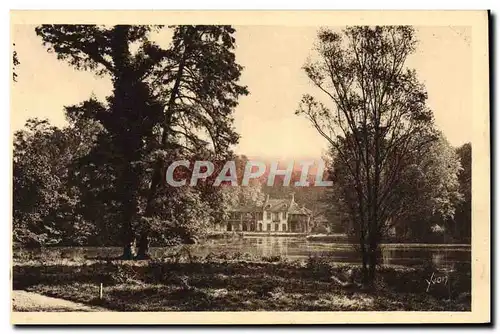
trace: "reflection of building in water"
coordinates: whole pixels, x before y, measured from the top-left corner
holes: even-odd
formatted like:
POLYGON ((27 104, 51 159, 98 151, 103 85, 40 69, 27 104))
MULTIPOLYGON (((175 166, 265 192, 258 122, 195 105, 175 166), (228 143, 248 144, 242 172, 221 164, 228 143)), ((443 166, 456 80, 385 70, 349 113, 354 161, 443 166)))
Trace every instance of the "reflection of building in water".
POLYGON ((310 233, 310 221, 311 211, 295 202, 293 192, 289 199, 270 199, 268 195, 263 205, 257 206, 235 207, 230 210, 230 216, 228 220, 221 225, 215 227, 216 231, 269 232, 285 232, 306 233, 310 233))
POLYGON ((287 256, 288 254, 287 250, 288 244, 286 238, 276 237, 265 237, 261 238, 259 237, 254 239, 256 239, 255 244, 260 251, 260 256, 274 256, 278 255, 287 256))
POLYGON ((391 261, 394 256, 395 251, 391 249, 382 249, 382 264, 384 265, 388 265, 392 264, 392 261, 391 261))
POLYGON ((444 258, 444 254, 439 252, 436 252, 432 254, 432 264, 437 267, 439 267, 443 265, 445 259, 444 258))
POLYGON ((428 248, 415 248, 410 245, 405 246, 399 246, 395 248, 388 247, 388 248, 383 247, 382 250, 381 263, 385 265, 404 265, 408 266, 417 265, 431 265, 436 268, 443 269, 453 265, 449 260, 447 251, 443 250, 428 248))

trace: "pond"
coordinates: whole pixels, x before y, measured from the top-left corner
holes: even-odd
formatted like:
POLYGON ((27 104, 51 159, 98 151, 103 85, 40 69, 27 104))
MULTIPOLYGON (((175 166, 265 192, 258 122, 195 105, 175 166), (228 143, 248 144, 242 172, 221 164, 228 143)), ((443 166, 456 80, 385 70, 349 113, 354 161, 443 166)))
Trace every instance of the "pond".
MULTIPOLYGON (((205 256, 209 253, 249 253, 257 257, 278 255, 290 259, 304 259, 310 256, 325 256, 337 263, 362 263, 358 252, 352 245, 344 243, 333 243, 318 241, 310 241, 302 237, 247 237, 236 239, 228 239, 210 240, 205 243, 193 246, 192 255, 205 256)), ((442 244, 382 244, 381 249, 381 263, 385 265, 424 265, 430 263, 437 267, 447 267, 452 266, 456 263, 471 263, 471 250, 470 245, 442 244)))
MULTIPOLYGON (((256 257, 269 256, 281 256, 292 260, 297 259, 305 259, 310 256, 326 256, 337 263, 360 263, 359 254, 353 246, 345 243, 333 243, 314 241, 309 241, 302 237, 245 236, 240 238, 230 238, 211 240, 195 245, 188 246, 192 255, 204 257, 211 253, 218 254, 224 253, 228 255, 248 253, 256 257)), ((454 266, 456 263, 471 264, 471 250, 470 245, 442 244, 382 244, 381 249, 381 263, 385 265, 403 265, 407 266, 431 264, 437 267, 445 268, 454 266)), ((122 249, 118 247, 80 247, 62 248, 54 247, 42 249, 43 255, 53 258, 73 258, 77 257, 88 258, 119 257, 122 249)), ((152 247, 151 254, 155 257, 167 256, 179 250, 179 247, 152 247)), ((35 255, 42 255, 38 250, 35 255)))

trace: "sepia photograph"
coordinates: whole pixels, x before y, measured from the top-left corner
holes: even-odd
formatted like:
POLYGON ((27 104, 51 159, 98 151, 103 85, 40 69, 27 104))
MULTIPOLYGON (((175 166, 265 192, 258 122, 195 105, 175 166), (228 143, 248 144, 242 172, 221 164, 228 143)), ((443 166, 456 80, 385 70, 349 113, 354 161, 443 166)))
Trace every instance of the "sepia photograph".
POLYGON ((35 11, 11 11, 11 142, 12 146, 11 259, 11 317, 13 324, 140 323, 226 324, 490 322, 490 204, 488 11, 380 12, 301 12, 35 11))

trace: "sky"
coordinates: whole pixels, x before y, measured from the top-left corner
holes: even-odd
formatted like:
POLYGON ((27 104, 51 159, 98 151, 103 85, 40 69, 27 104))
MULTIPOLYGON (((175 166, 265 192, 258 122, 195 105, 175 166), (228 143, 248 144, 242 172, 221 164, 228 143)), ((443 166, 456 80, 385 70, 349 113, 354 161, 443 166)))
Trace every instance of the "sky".
MULTIPOLYGON (((241 137, 238 145, 234 148, 236 153, 269 159, 318 159, 327 148, 327 144, 306 119, 294 114, 303 93, 315 92, 301 67, 311 55, 318 28, 313 26, 236 26, 236 61, 244 67, 240 83, 248 86, 250 94, 241 98, 235 113, 235 128, 241 137)), ((91 72, 77 71, 66 63, 57 59, 56 55, 48 53, 31 25, 15 25, 13 31, 13 40, 21 64, 17 67, 18 81, 11 86, 11 131, 20 130, 28 118, 47 118, 55 125, 61 126, 65 125, 64 106, 78 104, 93 95, 102 100, 112 90, 109 78, 96 77, 91 72)), ((455 147, 472 140, 472 56, 470 27, 417 27, 418 49, 407 61, 408 67, 416 69, 419 80, 424 83, 429 94, 428 105, 433 110, 437 127, 444 133, 450 143, 455 147)))

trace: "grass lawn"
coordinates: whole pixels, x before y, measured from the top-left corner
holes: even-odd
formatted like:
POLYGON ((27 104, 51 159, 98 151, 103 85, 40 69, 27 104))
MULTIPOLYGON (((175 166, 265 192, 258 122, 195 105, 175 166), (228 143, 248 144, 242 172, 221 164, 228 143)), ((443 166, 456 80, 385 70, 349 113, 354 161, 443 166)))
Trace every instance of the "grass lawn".
POLYGON ((90 305, 95 305, 117 311, 375 311, 398 310, 437 311, 470 311, 470 267, 461 267, 450 274, 447 284, 434 285, 426 292, 433 268, 383 267, 379 268, 375 291, 365 291, 355 287, 344 287, 331 279, 332 275, 344 280, 348 269, 354 270, 356 279, 359 280, 359 266, 330 264, 325 258, 312 258, 302 261, 289 261, 278 258, 249 259, 244 256, 228 259, 223 254, 202 258, 170 258, 145 261, 97 260, 15 260, 13 271, 14 289, 25 290, 90 305), (99 299, 99 286, 102 282, 104 287, 103 300, 99 299))

